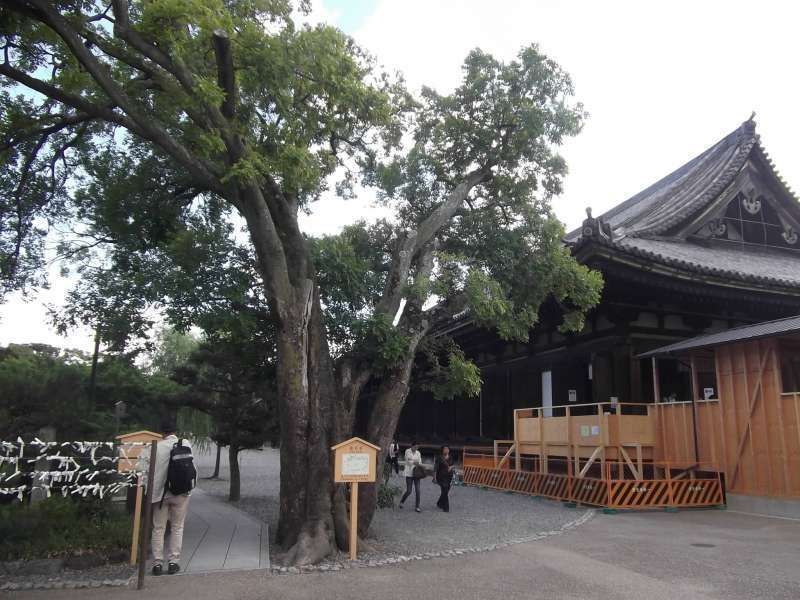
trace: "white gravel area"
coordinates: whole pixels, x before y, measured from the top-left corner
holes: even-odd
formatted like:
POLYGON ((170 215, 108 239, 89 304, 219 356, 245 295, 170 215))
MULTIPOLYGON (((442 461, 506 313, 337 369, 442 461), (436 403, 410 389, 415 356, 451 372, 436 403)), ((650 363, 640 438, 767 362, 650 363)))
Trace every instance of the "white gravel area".
MULTIPOLYGON (((414 491, 403 508, 377 510, 368 541, 374 547, 368 558, 417 555, 461 549, 485 549, 494 546, 541 538, 545 534, 551 535, 581 519, 586 509, 569 509, 560 503, 518 494, 506 493, 466 486, 454 486, 450 493, 450 513, 443 513, 435 507, 440 489, 428 478, 421 482, 421 514, 413 510, 414 491)), ((242 494, 238 507, 269 524, 271 535, 275 532, 278 518, 279 472, 279 450, 265 449, 260 451, 245 451, 240 454, 242 494)), ((229 491, 227 453, 223 450, 220 473, 222 480, 201 479, 213 473, 214 453, 195 453, 200 477, 199 486, 210 494, 226 499, 229 491)), ((392 476, 391 483, 405 491, 405 481, 402 476, 392 476)))

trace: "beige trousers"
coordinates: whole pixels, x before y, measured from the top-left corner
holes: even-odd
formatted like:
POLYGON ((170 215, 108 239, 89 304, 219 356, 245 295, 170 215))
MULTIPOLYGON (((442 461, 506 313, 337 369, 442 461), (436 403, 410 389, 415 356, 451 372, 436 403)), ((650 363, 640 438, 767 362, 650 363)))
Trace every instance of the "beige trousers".
POLYGON ((167 521, 170 521, 170 533, 168 558, 170 562, 178 562, 181 551, 184 523, 187 512, 189 500, 189 495, 164 497, 162 505, 161 501, 153 503, 153 528, 151 541, 154 560, 158 563, 163 562, 164 554, 164 538, 167 521))

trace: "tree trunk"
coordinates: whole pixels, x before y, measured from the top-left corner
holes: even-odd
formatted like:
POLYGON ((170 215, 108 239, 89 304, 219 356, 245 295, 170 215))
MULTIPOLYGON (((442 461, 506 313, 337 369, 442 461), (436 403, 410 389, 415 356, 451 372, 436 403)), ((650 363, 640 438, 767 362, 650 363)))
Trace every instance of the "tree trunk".
POLYGON ((230 473, 229 492, 229 502, 238 502, 240 499, 240 472, 238 459, 239 449, 235 444, 231 443, 229 446, 229 469, 230 473))
MULTIPOLYGON (((369 441, 381 447, 381 452, 388 448, 394 436, 401 412, 408 394, 410 375, 413 364, 413 357, 391 371, 383 381, 372 406, 368 422, 366 434, 369 441)), ((377 506, 377 485, 359 486, 359 534, 362 538, 367 534, 377 506)))
POLYGON ((100 329, 98 325, 96 329, 94 341, 94 348, 93 352, 90 372, 89 389, 88 393, 90 405, 95 409, 96 395, 96 386, 97 370, 99 358, 100 340, 100 329))
POLYGON ((330 449, 335 417, 335 394, 332 369, 317 289, 310 279, 296 291, 296 299, 290 310, 294 313, 280 323, 278 335, 278 391, 282 441, 280 462, 281 467, 280 514, 276 541, 287 551, 281 560, 286 564, 303 565, 317 563, 335 550, 338 538, 334 516, 340 512, 332 479, 330 449))
POLYGON ((221 456, 221 445, 216 443, 216 455, 215 462, 214 471, 210 479, 218 479, 219 477, 220 462, 221 456))

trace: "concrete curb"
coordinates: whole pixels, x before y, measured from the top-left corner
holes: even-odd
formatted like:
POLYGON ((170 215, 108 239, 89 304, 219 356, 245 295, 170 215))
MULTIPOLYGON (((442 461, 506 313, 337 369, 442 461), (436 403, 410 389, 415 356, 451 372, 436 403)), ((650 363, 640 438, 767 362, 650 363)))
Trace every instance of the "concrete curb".
POLYGON ((101 580, 97 579, 73 580, 59 580, 39 582, 8 582, 0 584, 0 592, 8 592, 28 590, 69 589, 78 589, 108 587, 125 587, 130 585, 136 577, 132 575, 131 577, 124 579, 107 579, 101 580))

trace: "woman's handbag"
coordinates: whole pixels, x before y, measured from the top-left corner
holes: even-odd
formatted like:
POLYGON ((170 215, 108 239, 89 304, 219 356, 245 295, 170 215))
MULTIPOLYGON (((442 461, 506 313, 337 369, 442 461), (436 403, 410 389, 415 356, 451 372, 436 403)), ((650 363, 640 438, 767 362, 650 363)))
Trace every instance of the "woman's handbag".
POLYGON ((426 477, 426 473, 424 468, 420 465, 415 465, 413 468, 412 473, 412 477, 418 479, 422 479, 426 477))

